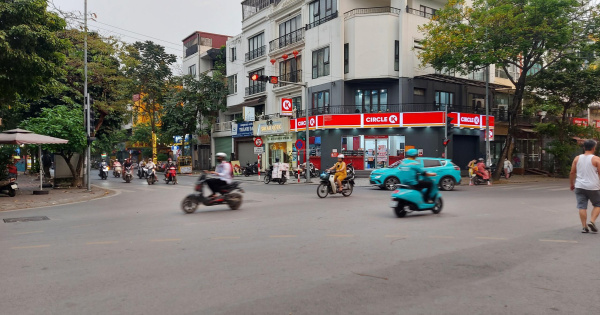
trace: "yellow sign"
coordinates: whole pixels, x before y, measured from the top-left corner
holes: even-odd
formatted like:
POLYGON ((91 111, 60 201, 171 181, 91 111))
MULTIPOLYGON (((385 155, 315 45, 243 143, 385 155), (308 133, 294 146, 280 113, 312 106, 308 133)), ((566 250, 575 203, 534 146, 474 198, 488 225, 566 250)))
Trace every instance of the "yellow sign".
POLYGON ((275 124, 277 125, 264 125, 260 126, 260 134, 265 134, 278 133, 282 132, 283 128, 284 127, 280 124, 275 124))
POLYGON ((157 138, 156 133, 152 132, 152 158, 154 163, 157 163, 157 138))

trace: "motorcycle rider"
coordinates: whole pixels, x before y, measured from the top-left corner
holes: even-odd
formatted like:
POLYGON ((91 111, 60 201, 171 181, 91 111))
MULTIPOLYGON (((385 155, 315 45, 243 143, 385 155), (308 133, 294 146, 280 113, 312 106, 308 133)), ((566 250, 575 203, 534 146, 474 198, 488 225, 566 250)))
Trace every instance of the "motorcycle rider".
POLYGON ((220 152, 216 154, 216 158, 217 164, 214 171, 208 171, 208 173, 218 176, 220 178, 210 178, 205 181, 213 193, 209 198, 214 198, 217 192, 223 187, 231 183, 233 178, 232 173, 233 175, 231 164, 226 161, 227 154, 220 152))
POLYGON ((102 177, 102 173, 103 169, 104 166, 108 166, 106 161, 104 160, 106 159, 102 159, 99 165, 99 176, 102 177))
POLYGON ((477 166, 477 170, 476 174, 480 176, 485 180, 488 180, 488 185, 491 185, 491 181, 489 181, 489 172, 487 171, 485 163, 483 158, 479 158, 478 161, 477 166))
POLYGON ((142 159, 139 164, 138 167, 138 177, 145 177, 143 176, 148 174, 144 174, 144 168, 146 164, 145 160, 142 159))
POLYGON ((344 154, 340 154, 336 157, 338 158, 338 162, 332 167, 326 170, 329 171, 335 169, 336 173, 335 171, 334 180, 336 181, 337 187, 337 192, 340 193, 342 192, 342 181, 347 177, 347 173, 346 164, 344 161, 344 154))
POLYGON ((148 161, 145 165, 148 171, 148 174, 150 174, 152 170, 156 168, 156 165, 154 164, 152 159, 148 159, 148 161))
POLYGON ((431 192, 434 184, 434 182, 426 177, 436 176, 436 173, 428 172, 422 167, 420 162, 415 159, 418 155, 417 149, 409 149, 406 153, 406 158, 401 162, 400 167, 401 172, 400 175, 400 180, 402 184, 411 186, 420 191, 427 189, 423 195, 423 199, 429 203, 434 203, 434 196, 431 196, 431 192), (418 178, 420 174, 427 176, 422 180, 418 178))

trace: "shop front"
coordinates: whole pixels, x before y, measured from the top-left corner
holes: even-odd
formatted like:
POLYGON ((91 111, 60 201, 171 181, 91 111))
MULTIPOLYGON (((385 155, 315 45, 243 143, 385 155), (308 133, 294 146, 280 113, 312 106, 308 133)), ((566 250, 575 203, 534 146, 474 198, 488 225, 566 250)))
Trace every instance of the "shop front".
POLYGON ((252 163, 257 160, 257 156, 254 153, 253 132, 253 128, 254 122, 241 122, 232 124, 232 136, 234 143, 234 154, 233 161, 239 161, 240 165, 245 165, 248 163, 252 163))
POLYGON ((276 159, 279 158, 280 162, 288 163, 292 163, 292 167, 296 165, 293 163, 295 159, 294 148, 294 143, 296 140, 296 134, 291 132, 290 131, 290 119, 286 117, 282 118, 275 118, 267 120, 255 121, 253 129, 255 137, 261 137, 265 147, 261 162, 261 168, 264 169, 276 162, 276 159))

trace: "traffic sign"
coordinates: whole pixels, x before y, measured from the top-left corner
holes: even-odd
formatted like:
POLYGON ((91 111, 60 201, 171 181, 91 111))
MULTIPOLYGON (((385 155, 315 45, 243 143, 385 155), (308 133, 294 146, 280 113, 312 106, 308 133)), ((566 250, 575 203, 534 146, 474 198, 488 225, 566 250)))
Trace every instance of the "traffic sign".
POLYGON ((263 143, 263 141, 260 137, 256 137, 254 141, 255 146, 258 147, 262 147, 263 143))
POLYGON ((298 139, 295 144, 296 149, 298 150, 302 150, 304 148, 305 144, 304 140, 298 139))
POLYGON ((254 154, 259 155, 259 154, 263 154, 264 152, 264 147, 255 147, 254 150, 254 154))

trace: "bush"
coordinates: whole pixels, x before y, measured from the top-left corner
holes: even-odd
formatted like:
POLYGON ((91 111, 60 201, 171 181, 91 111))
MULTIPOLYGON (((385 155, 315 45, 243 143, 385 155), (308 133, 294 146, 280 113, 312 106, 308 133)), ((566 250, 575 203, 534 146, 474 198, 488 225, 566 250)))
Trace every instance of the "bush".
POLYGON ((168 155, 163 153, 159 153, 161 154, 157 154, 157 161, 166 161, 168 159, 168 155))

